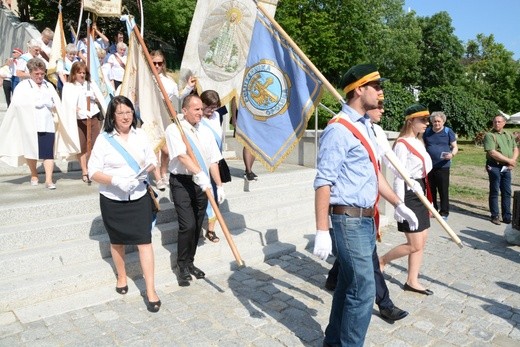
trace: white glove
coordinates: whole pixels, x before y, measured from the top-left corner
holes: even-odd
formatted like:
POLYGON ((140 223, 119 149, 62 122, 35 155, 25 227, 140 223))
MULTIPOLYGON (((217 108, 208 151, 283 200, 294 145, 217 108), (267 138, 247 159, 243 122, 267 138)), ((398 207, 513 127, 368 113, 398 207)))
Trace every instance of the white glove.
POLYGON ((410 209, 402 202, 395 208, 394 218, 399 222, 403 222, 404 220, 408 221, 409 225, 411 231, 416 230, 418 226, 418 220, 414 212, 410 209))
POLYGON ((418 181, 411 179, 410 180, 412 184, 412 185, 408 187, 416 194, 424 195, 424 193, 423 189, 421 185, 418 181))
POLYGON ((121 190, 126 193, 128 193, 133 190, 139 185, 139 181, 136 179, 132 177, 127 177, 113 176, 111 180, 111 184, 117 187, 121 190))
POLYGON ((226 197, 223 186, 217 186, 217 199, 219 204, 222 204, 226 198, 226 197))
POLYGON ((329 231, 318 230, 316 231, 315 240, 313 254, 322 260, 326 260, 328 256, 332 253, 332 242, 329 231))
POLYGON ((55 104, 51 101, 53 100, 40 100, 36 101, 35 107, 38 109, 46 108, 51 109, 54 105, 55 104))
POLYGON ((205 191, 209 188, 211 188, 211 183, 209 178, 205 172, 201 170, 198 174, 194 175, 193 176, 193 180, 201 189, 205 191))

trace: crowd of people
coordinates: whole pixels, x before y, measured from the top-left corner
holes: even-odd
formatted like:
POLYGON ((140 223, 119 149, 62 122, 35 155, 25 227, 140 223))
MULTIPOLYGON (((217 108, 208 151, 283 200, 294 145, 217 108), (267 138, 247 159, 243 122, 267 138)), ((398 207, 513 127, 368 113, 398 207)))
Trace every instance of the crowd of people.
MULTIPOLYGON (((156 188, 163 190, 169 187, 179 220, 177 260, 179 285, 188 286, 194 275, 198 280, 206 274, 194 264, 197 245, 202 232, 202 224, 207 213, 209 219, 206 237, 212 242, 220 241, 214 230, 216 220, 208 203, 208 194, 219 204, 226 198, 217 163, 222 159, 222 114, 215 111, 221 106, 218 92, 208 89, 199 97, 195 91, 196 77, 189 77, 185 88, 180 92, 177 83, 166 74, 166 61, 163 53, 159 50, 151 52, 152 62, 172 103, 182 102, 181 111, 176 117, 190 143, 184 143, 174 118, 165 131, 165 144, 155 154, 147 134, 138 125, 138 117, 133 104, 125 95, 114 96, 108 104, 99 86, 93 81, 86 61, 85 38, 66 46, 66 56, 57 62, 56 83, 52 84, 47 73, 49 51, 43 47, 50 46, 53 34, 50 29, 44 29, 41 40, 29 39, 26 52, 14 47, 2 75, 8 108, 1 126, 0 153, 1 160, 12 166, 29 165, 31 186, 40 185, 37 168, 38 160, 43 161, 45 187, 51 191, 57 188, 53 175, 55 159, 77 160, 80 164, 82 181, 89 184, 94 180, 99 186, 101 216, 110 240, 110 247, 117 277, 115 291, 125 295, 128 291, 125 263, 125 245, 137 245, 146 289, 146 302, 149 312, 159 312, 161 302, 155 290, 154 275, 154 257, 151 239, 157 212, 151 195, 149 174, 155 173, 156 188), (188 156, 190 146, 197 158, 188 156)), ((115 90, 123 79, 127 50, 122 33, 117 33, 117 42, 110 46, 105 35, 94 25, 93 30, 96 34, 95 48, 101 62, 112 67, 107 73, 115 90)))
MULTIPOLYGON (((408 275, 403 290, 426 295, 435 294, 418 281, 430 225, 431 209, 435 209, 444 220, 449 220, 449 178, 451 161, 459 151, 454 131, 445 125, 447 118, 443 112, 431 112, 422 104, 412 104, 404 112, 404 124, 393 146, 390 146, 383 130, 377 124, 384 112, 384 96, 381 84, 384 80, 374 65, 362 64, 350 68, 339 83, 345 93, 347 101, 340 112, 329 122, 320 139, 316 177, 314 181, 316 232, 313 254, 324 260, 332 253, 336 258, 324 286, 334 293, 329 323, 325 331, 324 346, 362 346, 369 325, 374 298, 379 308, 381 317, 389 321, 401 320, 409 314, 393 304, 382 273, 387 264, 404 256, 408 257, 408 275), (378 258, 375 241, 379 236, 377 207, 380 195, 394 206, 399 231, 403 231, 407 240, 378 258), (392 190, 380 170, 381 161, 396 174, 392 190), (425 206, 424 196, 432 206, 425 206)), ((498 115, 493 120, 493 129, 485 135, 486 167, 490 179, 489 205, 492 223, 501 224, 497 198, 501 193, 501 214, 503 223, 511 223, 511 170, 515 167, 519 152, 514 136, 504 131, 505 117, 498 115)))
MULTIPOLYGON (((116 96, 107 104, 99 87, 90 77, 84 38, 66 46, 66 57, 57 63, 57 86, 45 80, 53 32, 48 28, 41 32, 41 38, 28 40, 25 52, 16 46, 1 71, 8 109, 0 128, 0 132, 9 136, 0 137, 0 158, 12 166, 29 165, 31 186, 40 185, 36 162, 43 161, 45 187, 50 190, 56 189, 53 171, 55 158, 79 160, 83 183, 99 183, 101 216, 110 239, 112 256, 117 274, 116 290, 120 295, 128 292, 125 264, 125 245, 137 245, 146 288, 146 301, 149 312, 158 312, 161 306, 154 284, 154 256, 151 240, 156 213, 151 195, 149 173, 154 175, 156 187, 162 191, 169 187, 179 222, 177 261, 179 286, 189 286, 193 276, 200 280, 206 274, 195 265, 195 256, 204 220, 208 218, 206 238, 212 242, 220 241, 214 230, 216 221, 207 195, 213 196, 217 206, 226 199, 218 164, 222 159, 222 107, 217 91, 208 90, 199 95, 195 92, 196 78, 191 76, 182 92, 174 80, 166 74, 166 61, 162 51, 151 51, 151 60, 172 103, 182 102, 176 121, 165 128, 165 144, 155 153, 145 132, 138 127, 138 116, 131 101, 124 96, 116 96)), ((408 275, 402 289, 426 295, 434 293, 418 281, 432 215, 419 196, 426 196, 445 221, 449 215, 449 179, 451 162, 458 152, 456 133, 445 125, 447 118, 443 112, 431 112, 421 104, 410 105, 404 112, 404 124, 392 149, 378 124, 384 112, 383 79, 373 64, 360 64, 349 69, 339 83, 347 99, 340 112, 331 120, 321 136, 314 183, 316 233, 313 253, 325 261, 332 253, 336 259, 325 286, 334 292, 329 324, 326 329, 324 345, 362 345, 369 324, 374 298, 384 319, 396 321, 409 314, 393 304, 382 274, 386 265, 401 257, 408 256, 408 275), (398 229, 404 233, 405 241, 379 257, 375 243, 378 232, 378 202, 380 195, 394 206, 398 229), (393 186, 388 183, 379 168, 382 161, 396 174, 393 186), (401 170, 386 158, 391 151, 401 170)), ((503 130, 506 119, 497 115, 493 120, 493 129, 485 136, 486 166, 490 182, 489 205, 492 223, 501 224, 498 197, 500 192, 502 222, 511 224, 511 170, 515 167, 519 152, 514 138, 503 130)), ((127 45, 121 32, 113 43, 94 25, 95 46, 106 76, 115 91, 122 82, 126 64, 127 45)), ((244 148, 245 178, 250 181, 258 179, 252 170, 254 156, 244 148)))

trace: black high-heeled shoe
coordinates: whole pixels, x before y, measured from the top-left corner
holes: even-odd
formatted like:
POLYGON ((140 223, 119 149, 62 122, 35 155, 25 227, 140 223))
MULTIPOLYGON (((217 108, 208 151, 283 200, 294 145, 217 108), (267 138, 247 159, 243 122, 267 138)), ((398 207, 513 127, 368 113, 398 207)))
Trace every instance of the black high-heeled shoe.
POLYGON ((127 285, 123 287, 117 287, 116 285, 116 292, 122 295, 123 295, 127 294, 128 290, 128 285, 127 285))
POLYGON ((155 313, 159 311, 161 306, 161 300, 155 301, 157 302, 152 302, 148 300, 147 301, 147 308, 149 312, 151 312, 155 313))

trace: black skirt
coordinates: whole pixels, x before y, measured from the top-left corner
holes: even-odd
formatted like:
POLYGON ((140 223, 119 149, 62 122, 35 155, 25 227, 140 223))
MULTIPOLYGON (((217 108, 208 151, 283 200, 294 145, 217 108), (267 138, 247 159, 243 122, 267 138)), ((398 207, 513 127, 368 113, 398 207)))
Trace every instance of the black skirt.
MULTIPOLYGON (((409 233, 421 232, 426 229, 430 228, 430 219, 429 212, 425 205, 421 201, 415 194, 412 190, 408 190, 405 186, 405 205, 412 210, 415 214, 418 220, 419 224, 417 230, 412 231, 410 230, 408 222, 398 223, 398 230, 404 232, 411 232, 409 233)), ((423 189, 423 193, 425 190, 425 183, 424 179, 415 180, 420 183, 423 189)))
POLYGON ((144 196, 136 200, 128 201, 124 201, 112 200, 100 194, 100 205, 101 213, 105 228, 109 236, 111 244, 135 245, 144 244, 150 244, 151 240, 152 220, 153 220, 151 202, 151 198, 147 192, 144 196))

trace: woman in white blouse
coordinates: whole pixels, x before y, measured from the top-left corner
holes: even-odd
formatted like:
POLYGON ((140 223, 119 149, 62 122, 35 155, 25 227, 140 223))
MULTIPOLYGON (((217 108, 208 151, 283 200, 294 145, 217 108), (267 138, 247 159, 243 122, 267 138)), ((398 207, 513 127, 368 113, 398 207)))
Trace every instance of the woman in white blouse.
MULTIPOLYGON (((399 175, 394 182, 394 191, 416 215, 419 222, 417 230, 413 231, 409 228, 408 222, 398 223, 398 230, 405 233, 407 242, 393 248, 379 259, 381 268, 390 262, 401 257, 408 256, 408 273, 407 280, 404 286, 404 290, 415 292, 426 295, 430 295, 434 293, 419 283, 419 271, 422 263, 424 250, 430 225, 430 216, 428 210, 421 201, 405 183, 399 175)), ((405 123, 394 146, 394 151, 400 162, 404 164, 406 171, 410 173, 410 178, 418 182, 430 198, 427 177, 428 172, 432 169, 432 161, 426 150, 421 137, 428 125, 429 112, 425 106, 416 103, 405 110, 405 123)))
POLYGON ((68 82, 64 86, 62 93, 63 105, 66 116, 77 121, 79 141, 81 149, 79 156, 79 160, 82 172, 82 180, 87 183, 90 183, 87 172, 87 154, 89 150, 87 146, 88 141, 87 136, 87 127, 88 119, 91 119, 91 128, 90 135, 91 147, 95 143, 96 139, 100 132, 101 126, 101 112, 105 113, 106 109, 105 99, 96 83, 91 82, 90 75, 86 64, 82 61, 78 61, 72 65, 68 82))
POLYGON ((152 171, 157 163, 155 155, 147 136, 142 129, 136 128, 137 120, 132 102, 124 96, 117 96, 109 103, 104 126, 104 131, 98 138, 94 145, 88 164, 89 178, 99 183, 101 215, 111 243, 111 252, 117 273, 116 293, 123 294, 128 292, 127 278, 125 266, 125 245, 137 245, 146 288, 147 309, 152 312, 159 311, 161 303, 155 290, 154 275, 154 257, 153 248, 151 243, 153 215, 152 208, 152 200, 147 190, 147 172, 152 171))

